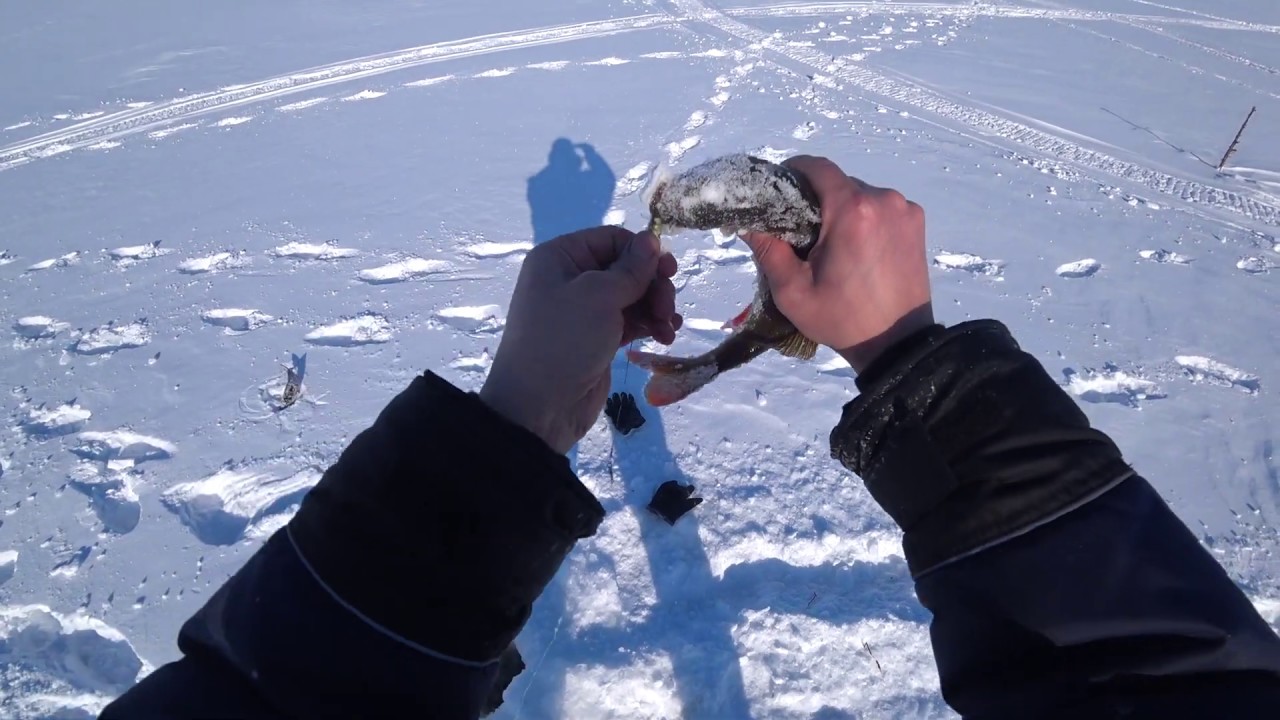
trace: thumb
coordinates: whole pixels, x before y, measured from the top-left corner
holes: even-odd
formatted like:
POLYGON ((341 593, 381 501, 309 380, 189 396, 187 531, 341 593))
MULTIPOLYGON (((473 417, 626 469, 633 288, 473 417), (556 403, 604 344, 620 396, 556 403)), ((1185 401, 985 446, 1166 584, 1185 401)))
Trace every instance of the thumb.
POLYGON ((610 295, 610 300, 617 303, 618 308, 625 308, 640 300, 646 293, 657 274, 660 252, 659 241, 653 233, 645 231, 633 236, 616 259, 604 270, 584 275, 584 280, 588 276, 592 276, 595 283, 610 295))
POLYGON ((751 249, 758 267, 765 276, 772 288, 776 288, 789 282, 801 272, 803 263, 787 242, 775 237, 761 232, 749 232, 740 236, 751 249))

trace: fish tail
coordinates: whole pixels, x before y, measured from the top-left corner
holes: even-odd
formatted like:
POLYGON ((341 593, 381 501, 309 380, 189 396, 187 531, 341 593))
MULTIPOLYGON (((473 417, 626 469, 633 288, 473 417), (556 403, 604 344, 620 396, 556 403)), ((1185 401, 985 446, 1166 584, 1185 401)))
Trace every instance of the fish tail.
POLYGON ((683 358, 632 350, 627 353, 628 359, 634 364, 651 372, 652 375, 645 389, 645 397, 648 403, 656 408, 678 402, 709 383, 721 373, 714 357, 683 358))

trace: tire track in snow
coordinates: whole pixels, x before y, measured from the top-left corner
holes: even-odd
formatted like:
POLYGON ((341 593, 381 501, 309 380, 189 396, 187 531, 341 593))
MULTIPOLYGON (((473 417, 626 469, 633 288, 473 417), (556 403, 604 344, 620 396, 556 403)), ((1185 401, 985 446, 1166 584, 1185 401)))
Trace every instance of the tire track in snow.
MULTIPOLYGON (((1165 62, 1177 65, 1193 74, 1210 76, 1227 83, 1237 86, 1254 93, 1280 99, 1280 94, 1260 89, 1249 83, 1198 67, 1178 59, 1143 47, 1122 39, 1090 28, 1084 27, 1068 22, 1058 21, 1064 26, 1076 31, 1087 33, 1165 62)), ((1145 30, 1150 29, 1138 24, 1126 23, 1133 27, 1145 30)), ((1169 38, 1177 38, 1164 32, 1169 38)))
POLYGON ((199 116, 393 71, 448 60, 603 36, 676 24, 668 15, 649 14, 630 17, 500 33, 442 42, 325 65, 248 84, 230 86, 215 91, 190 95, 98 117, 0 148, 0 171, 105 140, 138 133, 192 119, 199 116))
MULTIPOLYGON (((0 148, 0 171, 87 146, 112 147, 111 139, 159 128, 207 114, 388 72, 448 60, 661 27, 671 27, 700 16, 695 12, 689 17, 654 14, 504 32, 441 42, 338 62, 264 80, 157 102, 128 103, 128 110, 104 115, 99 111, 66 117, 83 121, 0 148)), ((821 16, 855 12, 868 15, 913 13, 934 17, 1118 21, 1192 25, 1201 27, 1280 33, 1280 27, 1214 17, 1190 18, 997 5, 953 6, 930 3, 888 3, 872 0, 861 2, 800 3, 730 8, 720 17, 769 18, 821 16)), ((7 126, 6 130, 29 125, 29 121, 7 126)))
POLYGON ((942 17, 1050 20, 1103 21, 1135 21, 1159 24, 1187 25, 1212 29, 1280 33, 1280 26, 1234 20, 1222 17, 1194 13, 1199 18, 1156 15, 1141 15, 1063 8, 1046 8, 990 4, 968 5, 946 5, 938 3, 885 2, 881 0, 855 1, 849 2, 794 3, 724 9, 723 14, 735 18, 768 18, 813 17, 854 13, 865 15, 899 15, 916 14, 932 17, 942 17))
POLYGON ((679 11, 671 15, 706 24, 752 45, 755 50, 772 52, 875 94, 971 128, 981 134, 995 136, 1078 166, 1111 175, 1199 206, 1231 211, 1269 225, 1280 225, 1280 207, 1240 193, 1173 176, 1146 166, 1116 158, 1099 151, 1088 149, 1066 139, 992 113, 951 100, 936 92, 903 78, 892 78, 864 66, 833 62, 829 55, 809 48, 788 45, 766 32, 740 22, 695 0, 668 0, 679 11))
MULTIPOLYGON (((259 81, 158 102, 130 103, 129 109, 111 114, 89 113, 73 116, 84 121, 0 148, 0 171, 87 146, 110 147, 112 139, 170 125, 207 114, 362 78, 441 61, 654 28, 675 26, 688 19, 703 19, 706 8, 698 3, 686 5, 675 3, 689 15, 652 14, 491 34, 442 42, 348 60, 259 81)), ((818 16, 843 13, 882 14, 916 13, 934 17, 948 16, 1111 21, 1133 20, 1158 24, 1179 24, 1226 29, 1280 33, 1280 27, 1207 16, 1203 19, 994 5, 950 6, 927 3, 886 3, 874 0, 867 2, 846 2, 782 4, 730 9, 716 15, 731 23, 730 17, 763 18, 818 16)), ((812 51, 800 54, 818 55, 812 51)))
POLYGON ((1260 63, 1215 47, 1200 43, 1174 34, 1165 30, 1142 21, 1127 19, 1117 19, 1117 21, 1172 40, 1200 50, 1206 53, 1222 59, 1234 62, 1274 75, 1280 74, 1280 69, 1260 63))

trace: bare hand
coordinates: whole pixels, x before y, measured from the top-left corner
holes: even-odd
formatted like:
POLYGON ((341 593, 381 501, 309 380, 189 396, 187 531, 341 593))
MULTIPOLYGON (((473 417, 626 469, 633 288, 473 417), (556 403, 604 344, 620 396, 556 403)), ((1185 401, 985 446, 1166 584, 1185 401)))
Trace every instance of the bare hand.
POLYGON ((778 309, 806 336, 839 352, 859 374, 889 345, 934 322, 925 250, 925 221, 922 207, 906 200, 899 191, 871 186, 847 175, 829 159, 798 155, 783 164, 808 179, 820 200, 822 229, 818 242, 804 262, 781 240, 755 232, 744 237, 756 256, 757 263, 767 279, 778 309))
POLYGON ((533 249, 524 260, 510 304, 507 325, 487 379, 480 393, 481 399, 501 414, 535 433, 557 452, 566 453, 596 422, 608 396, 611 362, 619 347, 644 336, 670 345, 683 320, 674 310, 675 289, 670 280, 677 268, 674 257, 660 252, 658 240, 649 232, 634 233, 619 227, 600 227, 558 237, 533 249))

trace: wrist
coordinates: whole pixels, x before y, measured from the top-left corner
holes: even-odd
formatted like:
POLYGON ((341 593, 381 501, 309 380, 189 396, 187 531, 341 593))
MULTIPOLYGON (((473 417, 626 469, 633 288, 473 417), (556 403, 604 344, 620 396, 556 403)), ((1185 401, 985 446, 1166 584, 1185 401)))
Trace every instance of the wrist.
POLYGON ((850 365, 858 375, 862 374, 897 345, 925 329, 935 325, 931 302, 926 303, 903 315, 887 329, 878 335, 856 345, 837 351, 850 365))
POLYGON ((567 452, 572 443, 565 444, 556 429, 557 425, 548 411, 548 404, 537 401, 527 390, 522 389, 516 384, 502 376, 491 373, 478 394, 480 400, 491 409, 505 419, 524 428, 539 438, 556 453, 563 454, 567 452))

